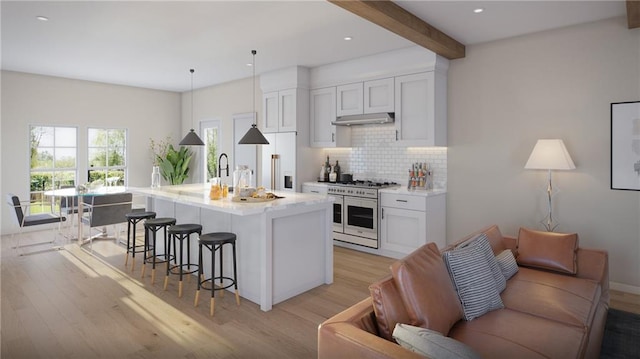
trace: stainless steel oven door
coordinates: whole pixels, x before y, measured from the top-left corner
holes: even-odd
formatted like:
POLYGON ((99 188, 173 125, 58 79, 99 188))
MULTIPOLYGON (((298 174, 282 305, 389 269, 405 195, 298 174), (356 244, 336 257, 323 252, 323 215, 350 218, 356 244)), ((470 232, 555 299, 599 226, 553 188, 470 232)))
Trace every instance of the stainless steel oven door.
POLYGON ((344 196, 340 195, 329 195, 335 198, 333 205, 333 232, 344 233, 344 196))
POLYGON ((345 196, 344 199, 344 233, 377 240, 378 236, 377 217, 377 200, 345 196))

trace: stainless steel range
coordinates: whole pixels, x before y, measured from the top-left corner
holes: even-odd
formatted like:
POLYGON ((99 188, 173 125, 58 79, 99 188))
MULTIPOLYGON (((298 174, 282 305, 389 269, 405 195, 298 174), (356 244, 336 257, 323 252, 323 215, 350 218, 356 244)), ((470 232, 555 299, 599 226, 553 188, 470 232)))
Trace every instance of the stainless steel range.
POLYGON ((355 244, 377 249, 379 247, 378 238, 379 234, 378 227, 378 189, 396 186, 398 185, 393 182, 355 181, 346 183, 337 183, 328 185, 328 194, 335 197, 334 208, 334 220, 333 222, 334 240, 355 244))

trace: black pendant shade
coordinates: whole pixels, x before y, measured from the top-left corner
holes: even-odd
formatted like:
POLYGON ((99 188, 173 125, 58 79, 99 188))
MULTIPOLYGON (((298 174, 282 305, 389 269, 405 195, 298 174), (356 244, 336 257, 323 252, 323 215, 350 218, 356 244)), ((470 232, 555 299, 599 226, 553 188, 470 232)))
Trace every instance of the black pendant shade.
MULTIPOLYGON (((242 137, 238 143, 239 144, 264 145, 269 144, 268 140, 264 136, 257 127, 257 123, 253 123, 247 133, 242 137)), ((255 56, 257 52, 256 50, 252 50, 251 52, 253 56, 253 62, 252 66, 253 70, 253 112, 257 119, 257 114, 255 110, 255 56)))
POLYGON ((256 124, 252 124, 252 126, 244 136, 240 140, 237 144, 254 144, 258 145, 269 144, 268 140, 264 136, 261 132, 257 129, 256 124))
POLYGON ((195 132, 194 129, 190 129, 190 130, 184 138, 180 141, 179 145, 184 146, 202 146, 205 144, 195 132))

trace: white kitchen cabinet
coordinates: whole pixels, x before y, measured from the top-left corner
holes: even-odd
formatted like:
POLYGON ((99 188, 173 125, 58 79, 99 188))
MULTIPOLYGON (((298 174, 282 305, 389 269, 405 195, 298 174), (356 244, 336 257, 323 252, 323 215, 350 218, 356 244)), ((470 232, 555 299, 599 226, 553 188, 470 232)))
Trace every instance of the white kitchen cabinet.
POLYGON ((446 146, 446 76, 435 71, 421 73, 397 77, 395 77, 395 116, 396 140, 401 144, 407 146, 446 146))
POLYGON ((363 114, 363 83, 355 83, 352 84, 337 86, 336 92, 337 116, 356 115, 363 114))
POLYGON ((394 78, 383 79, 364 82, 363 97, 364 102, 363 107, 363 113, 367 114, 371 113, 394 112, 395 105, 394 100, 394 78))
POLYGON ((262 145, 262 186, 271 190, 286 191, 296 191, 297 186, 296 163, 296 132, 286 132, 284 133, 268 133, 264 134, 265 138, 269 141, 269 145, 262 145), (274 175, 275 184, 272 184, 272 172, 274 175), (272 155, 277 156, 272 163, 272 155))
POLYGON ((315 89, 310 91, 310 142, 311 147, 349 147, 351 144, 351 129, 347 126, 335 126, 330 123, 336 119, 336 87, 329 87, 327 88, 315 89))
POLYGON ((430 196, 407 194, 380 193, 380 217, 381 221, 380 228, 380 242, 381 250, 394 252, 402 254, 408 254, 426 243, 434 242, 442 249, 446 244, 446 225, 445 220, 446 212, 445 193, 430 196))
POLYGON ((323 184, 309 183, 304 183, 302 186, 302 192, 305 193, 312 193, 316 194, 327 195, 328 193, 328 189, 327 185, 323 184))
POLYGON ((263 132, 267 133, 297 131, 298 111, 298 89, 288 89, 284 90, 271 92, 263 94, 263 103, 264 121, 263 132))

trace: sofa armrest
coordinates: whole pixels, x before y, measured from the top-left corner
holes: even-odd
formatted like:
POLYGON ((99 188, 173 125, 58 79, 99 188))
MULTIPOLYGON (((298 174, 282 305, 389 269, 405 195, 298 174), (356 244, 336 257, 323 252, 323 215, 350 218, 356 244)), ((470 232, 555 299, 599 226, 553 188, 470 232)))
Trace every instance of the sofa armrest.
POLYGON ((367 298, 324 322, 318 327, 318 358, 404 358, 423 358, 395 343, 378 336, 376 327, 371 298, 367 298))
POLYGON ((576 277, 590 279, 600 283, 602 292, 601 297, 602 299, 608 306, 609 302, 609 275, 608 252, 603 250, 582 248, 578 248, 577 255, 577 264, 578 268, 576 277))

